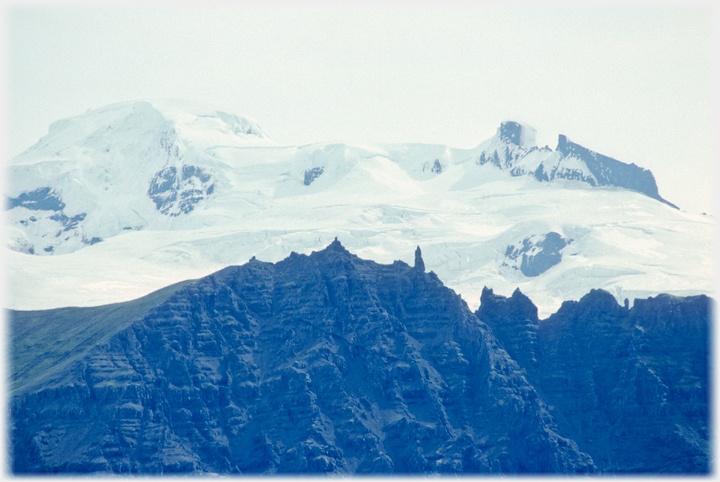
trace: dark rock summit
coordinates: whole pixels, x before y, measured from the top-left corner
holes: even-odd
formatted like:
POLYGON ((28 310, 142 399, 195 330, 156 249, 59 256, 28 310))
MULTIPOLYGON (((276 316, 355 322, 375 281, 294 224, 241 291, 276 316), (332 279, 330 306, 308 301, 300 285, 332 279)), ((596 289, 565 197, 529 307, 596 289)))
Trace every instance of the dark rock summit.
POLYGON ((522 147, 532 147, 535 142, 535 130, 529 127, 513 121, 504 121, 498 129, 498 134, 501 140, 507 143, 522 147))
POLYGON ((588 168, 594 177, 586 181, 593 185, 605 186, 603 185, 615 186, 639 192, 665 203, 677 209, 675 205, 660 197, 655 179, 651 171, 644 169, 633 164, 627 164, 595 152, 568 140, 566 136, 560 134, 556 151, 560 153, 565 157, 573 157, 582 161, 588 168))
POLYGON ((572 142, 565 135, 559 134, 556 151, 552 151, 548 146, 539 149, 535 144, 535 129, 512 121, 505 121, 500 126, 488 147, 479 153, 477 163, 483 165, 489 162, 502 170, 508 170, 512 176, 530 176, 541 182, 549 182, 556 179, 575 180, 594 186, 613 186, 641 193, 677 209, 675 205, 660 197, 654 176, 650 171, 633 164, 628 164, 598 153, 572 142))
POLYGON ((485 289, 478 317, 432 273, 425 273, 419 247, 413 268, 402 262, 382 265, 353 256, 336 240, 324 250, 307 255, 294 253, 276 265, 254 259, 245 265, 229 267, 203 279, 173 286, 134 301, 101 307, 11 313, 11 448, 13 473, 38 473, 393 474, 707 472, 707 297, 638 300, 631 311, 612 304, 601 291, 565 305, 550 319, 539 322, 534 304, 517 290, 509 300, 485 289))
POLYGON ((424 262, 422 258, 421 250, 419 246, 417 246, 415 253, 415 261, 414 266, 416 270, 423 272, 425 271, 425 267, 424 262))
POLYGON ((481 305, 476 313, 479 319, 484 320, 493 328, 493 332, 504 348, 518 363, 522 367, 527 369, 536 367, 538 354, 537 335, 539 323, 538 310, 529 298, 516 289, 510 298, 494 294, 493 290, 484 286, 481 297, 481 305))

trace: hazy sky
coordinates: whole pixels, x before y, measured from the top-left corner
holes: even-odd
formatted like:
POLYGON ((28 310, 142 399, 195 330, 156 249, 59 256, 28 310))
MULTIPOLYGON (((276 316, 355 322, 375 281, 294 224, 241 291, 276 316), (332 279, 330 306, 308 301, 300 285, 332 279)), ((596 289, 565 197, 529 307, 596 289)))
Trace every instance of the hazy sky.
POLYGON ((273 139, 285 145, 326 141, 353 143, 394 142, 436 143, 470 149, 494 134, 502 120, 517 120, 538 129, 537 143, 555 148, 558 134, 600 153, 652 170, 662 196, 687 211, 716 213, 712 191, 717 182, 714 164, 715 105, 714 86, 715 10, 708 7, 546 8, 526 6, 509 7, 381 8, 280 7, 196 8, 81 8, 17 7, 7 9, 6 58, 8 156, 15 156, 47 133, 50 122, 114 102, 147 98, 175 98, 201 101, 256 120, 273 139))

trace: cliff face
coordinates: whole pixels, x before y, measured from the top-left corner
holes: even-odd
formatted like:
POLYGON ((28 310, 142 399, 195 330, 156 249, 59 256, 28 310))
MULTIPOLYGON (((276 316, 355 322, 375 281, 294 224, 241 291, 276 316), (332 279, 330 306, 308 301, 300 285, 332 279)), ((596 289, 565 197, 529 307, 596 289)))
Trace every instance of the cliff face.
MULTIPOLYGON (((432 273, 425 273, 419 249, 414 268, 400 262, 385 266, 356 258, 337 242, 309 256, 294 254, 275 265, 254 260, 243 266, 228 268, 154 298, 150 309, 125 308, 134 318, 123 324, 113 321, 115 333, 74 359, 75 348, 58 349, 54 357, 69 363, 34 376, 35 384, 14 373, 11 407, 12 466, 15 473, 61 472, 274 474, 281 473, 591 473, 599 471, 707 471, 707 371, 696 372, 693 363, 708 362, 702 321, 707 312, 700 301, 667 299, 668 306, 636 304, 630 315, 618 307, 624 324, 614 329, 613 309, 596 312, 614 351, 606 367, 594 367, 584 346, 582 309, 567 304, 552 318, 538 324, 533 304, 518 291, 511 299, 484 295, 479 318, 432 273), (624 448, 638 440, 641 447, 668 436, 679 445, 692 439, 706 451, 687 448, 661 466, 642 449, 615 454, 607 443, 625 437, 624 448), (667 344, 660 352, 653 346, 675 331, 694 330, 693 346, 683 343, 683 364, 671 365, 677 352, 667 344), (630 409, 606 414, 619 399, 630 409), (611 340, 621 328, 631 338, 611 340), (524 327, 518 335, 502 327, 524 327), (692 454, 695 465, 687 465, 685 454, 692 454)), ((30 312, 11 312, 13 346, 24 346, 30 312)), ((32 314, 50 324, 56 309, 32 314)), ((97 332, 98 317, 87 317, 87 325, 97 332)), ((13 365, 21 355, 13 348, 13 365)))
POLYGON ((710 454, 708 381, 710 300, 704 296, 679 298, 666 295, 636 301, 632 309, 620 307, 610 293, 594 290, 577 302, 566 302, 556 314, 540 323, 518 291, 510 298, 499 297, 488 290, 483 295, 482 305, 476 314, 490 325, 508 352, 526 372, 528 380, 541 394, 564 432, 577 442, 579 448, 590 455, 598 468, 608 472, 669 472, 682 473, 707 472, 710 454))
POLYGON ((578 181, 594 186, 613 186, 641 193, 677 209, 675 205, 660 197, 655 179, 651 171, 632 164, 627 164, 612 158, 593 151, 571 141, 564 135, 559 134, 557 147, 555 151, 546 146, 542 148, 535 147, 535 129, 512 121, 506 121, 501 124, 495 136, 478 146, 481 150, 476 162, 481 165, 489 162, 502 170, 508 170, 512 176, 531 176, 542 183, 561 179, 578 181))
POLYGON ((660 197, 654 176, 649 170, 639 167, 634 164, 627 164, 595 152, 568 140, 566 136, 559 135, 557 151, 565 157, 571 157, 582 161, 593 175, 592 185, 607 185, 620 187, 642 193, 676 208, 676 206, 660 197))

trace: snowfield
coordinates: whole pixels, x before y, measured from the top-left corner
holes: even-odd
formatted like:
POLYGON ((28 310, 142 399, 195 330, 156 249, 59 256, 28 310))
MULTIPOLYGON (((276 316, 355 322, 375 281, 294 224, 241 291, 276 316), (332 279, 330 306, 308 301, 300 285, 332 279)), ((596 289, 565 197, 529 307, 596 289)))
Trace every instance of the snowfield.
POLYGON ((351 253, 382 263, 400 260, 413 265, 415 246, 421 246, 425 266, 476 309, 484 285, 505 296, 519 287, 539 307, 541 318, 555 311, 564 300, 577 300, 595 287, 610 291, 620 303, 663 293, 679 295, 712 294, 714 218, 685 212, 640 192, 602 183, 580 157, 531 147, 534 131, 522 127, 516 143, 500 133, 471 150, 420 144, 358 146, 320 143, 302 146, 277 146, 253 120, 218 111, 170 102, 143 101, 115 104, 52 124, 46 137, 10 162, 8 184, 7 308, 28 310, 72 306, 91 306, 133 299, 178 281, 201 277, 229 265, 246 263, 253 256, 262 261, 276 262, 294 252, 305 254, 326 247, 336 236, 351 253), (539 167, 556 175, 545 182, 537 173, 539 167), (543 272, 528 277, 530 267, 543 272))

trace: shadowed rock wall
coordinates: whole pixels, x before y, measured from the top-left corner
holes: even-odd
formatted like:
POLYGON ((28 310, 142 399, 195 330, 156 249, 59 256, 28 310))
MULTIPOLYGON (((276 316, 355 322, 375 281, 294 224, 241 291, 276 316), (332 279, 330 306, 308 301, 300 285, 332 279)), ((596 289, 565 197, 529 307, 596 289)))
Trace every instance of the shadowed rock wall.
MULTIPOLYGON (((707 447, 707 434, 694 429, 707 421, 707 372, 668 371, 683 383, 657 382, 637 357, 622 359, 631 343, 617 340, 617 362, 593 379, 578 320, 584 311, 570 303, 548 321, 537 322, 537 309, 518 291, 510 300, 484 292, 480 318, 493 324, 492 330, 432 273, 425 273, 419 248, 413 268, 399 261, 387 266, 356 258, 335 241, 326 249, 308 256, 294 254, 275 265, 254 260, 180 287, 146 311, 124 308, 135 317, 127 326, 114 323, 116 333, 37 384, 23 383, 11 396, 12 465, 14 473, 202 473, 241 474, 322 473, 586 473, 636 470, 702 470, 708 466, 702 451, 691 452, 696 465, 687 465, 681 453, 662 468, 641 449, 619 455, 588 436, 588 430, 611 427, 615 432, 595 437, 628 437, 627 447, 636 439, 643 445, 654 433, 683 440, 692 429, 698 443, 707 447), (595 413, 607 401, 625 400, 633 409, 616 418, 595 413), (609 381, 619 372, 631 378, 613 386, 609 381), (515 335, 502 327, 503 319, 520 329, 515 335), (593 384, 589 395, 572 384, 593 384), (694 417, 697 424, 667 425, 694 417), (664 414, 660 424, 652 424, 658 413, 664 414)), ((635 350, 650 350, 683 320, 701 340, 703 309, 687 309, 658 322, 642 321, 645 339, 635 335, 635 350)), ((609 339, 617 330, 613 316, 629 316, 622 308, 607 307, 599 300, 597 314, 609 339)), ((10 313, 15 344, 25 335, 22 313, 10 313)), ((654 355, 649 365, 662 381, 665 359, 654 355)), ((698 362, 708 358, 689 345, 683 354, 698 362)), ((42 313, 52 323, 53 309, 42 313)), ((633 308, 641 320, 642 303, 633 308)))

